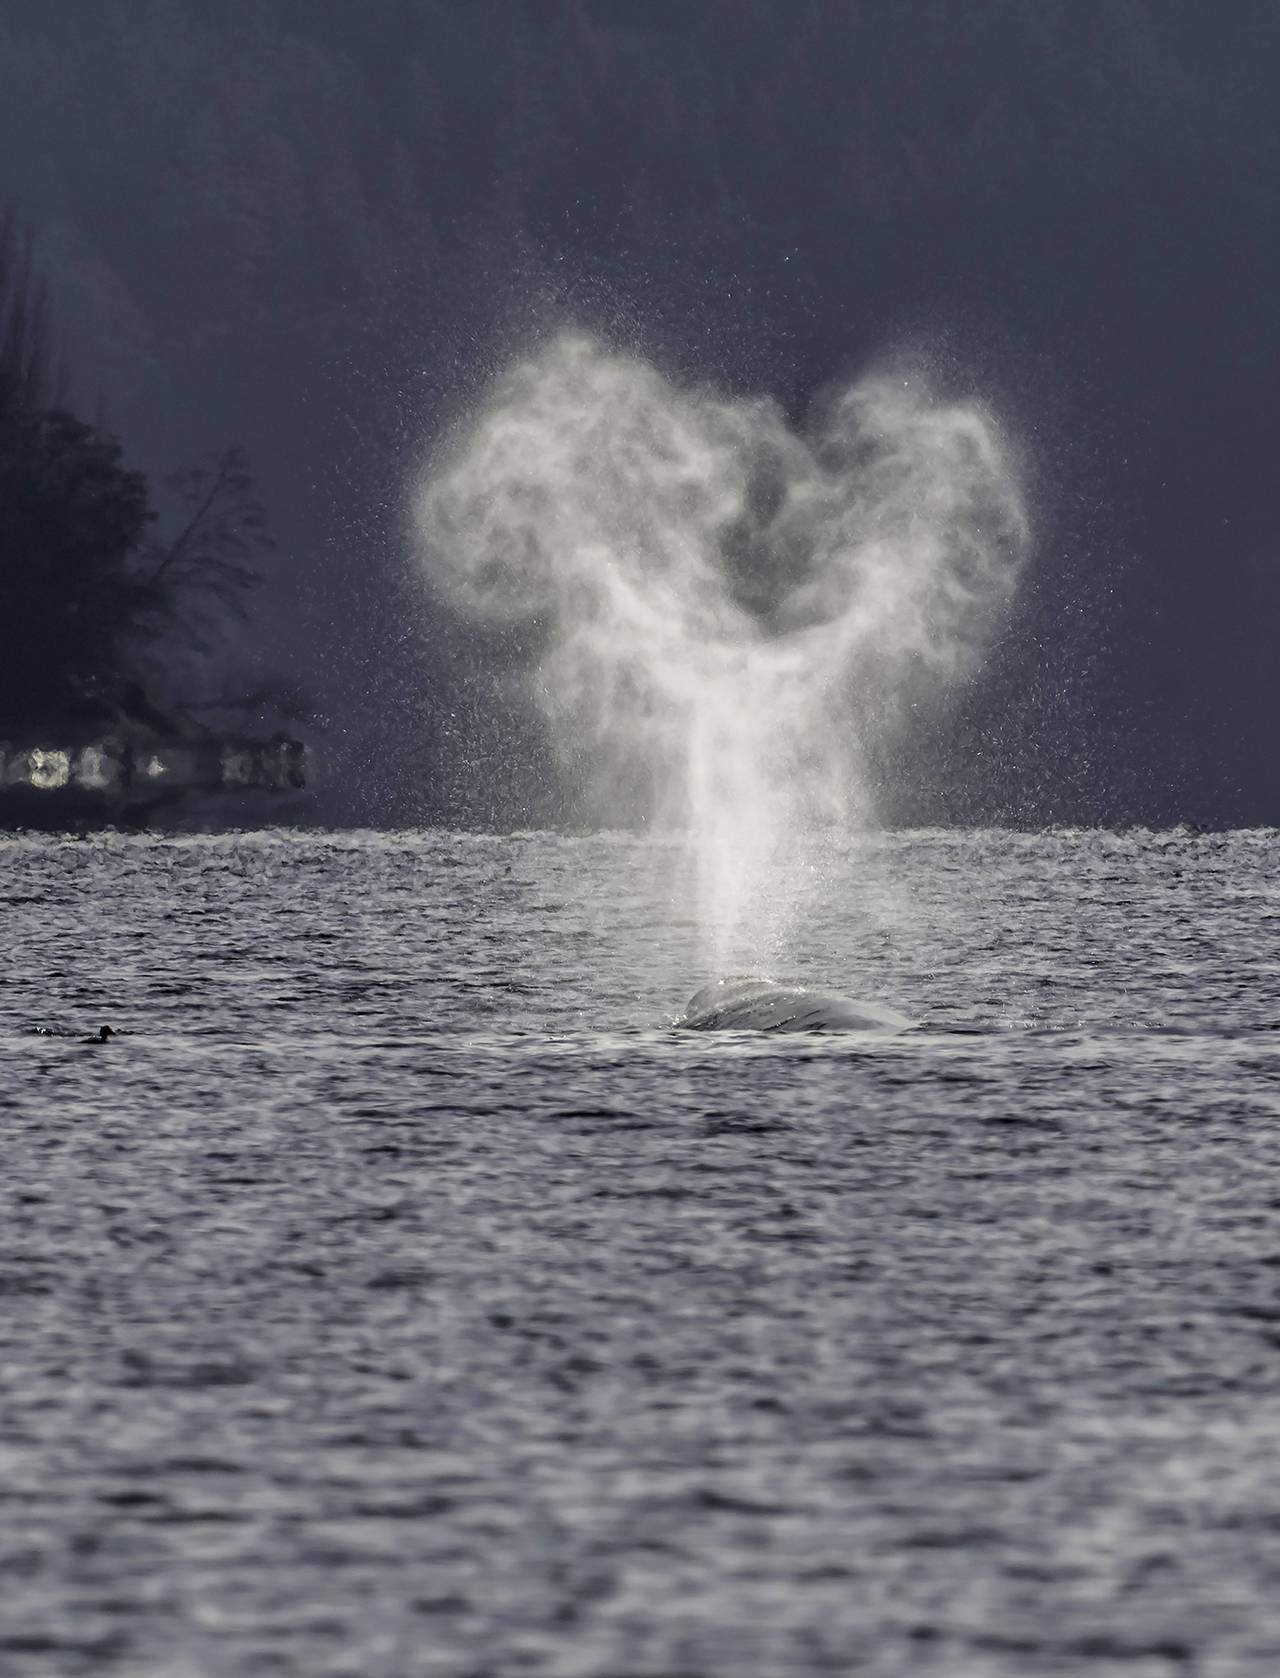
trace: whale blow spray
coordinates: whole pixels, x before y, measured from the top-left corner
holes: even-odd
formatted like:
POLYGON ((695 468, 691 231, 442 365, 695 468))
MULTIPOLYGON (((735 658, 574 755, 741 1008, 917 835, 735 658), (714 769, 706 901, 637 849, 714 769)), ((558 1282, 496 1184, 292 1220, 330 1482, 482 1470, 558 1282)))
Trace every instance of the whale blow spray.
POLYGON ((831 400, 806 435, 795 433, 774 401, 733 399, 671 383, 649 364, 583 335, 563 334, 512 367, 423 475, 414 500, 424 557, 436 585, 464 613, 509 630, 582 818, 616 826, 647 824, 686 835, 707 959, 717 965, 777 959, 824 833, 872 818, 870 762, 924 691, 958 681, 975 668, 1012 594, 1029 539, 1025 506, 1011 458, 994 419, 976 404, 941 400, 918 374, 868 376, 831 400))

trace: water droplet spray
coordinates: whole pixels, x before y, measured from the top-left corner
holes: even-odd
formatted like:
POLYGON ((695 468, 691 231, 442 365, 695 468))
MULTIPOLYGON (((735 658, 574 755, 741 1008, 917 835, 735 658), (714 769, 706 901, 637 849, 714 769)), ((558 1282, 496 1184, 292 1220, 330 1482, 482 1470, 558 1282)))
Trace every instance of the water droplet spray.
POLYGON ((1028 519, 1012 456, 994 418, 978 403, 940 398, 922 375, 870 374, 830 399, 805 433, 797 435, 776 403, 674 384, 648 363, 581 334, 561 334, 512 366, 428 466, 414 492, 415 519, 430 577, 458 611, 518 631, 529 700, 542 713, 581 819, 607 826, 646 826, 682 834, 708 971, 757 969, 787 961, 828 838, 875 820, 870 762, 923 693, 957 683, 974 669, 1012 596, 1029 541, 1028 519))

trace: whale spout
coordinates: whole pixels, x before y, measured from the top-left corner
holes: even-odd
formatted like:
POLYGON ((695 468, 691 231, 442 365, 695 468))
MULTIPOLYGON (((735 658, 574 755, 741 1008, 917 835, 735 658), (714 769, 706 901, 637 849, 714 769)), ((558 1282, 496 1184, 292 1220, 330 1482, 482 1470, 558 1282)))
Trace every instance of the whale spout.
POLYGON ((886 1006, 758 978, 725 977, 697 991, 675 1023, 678 1029, 705 1030, 819 1032, 843 1032, 862 1031, 896 1032, 908 1029, 914 1022, 886 1006))

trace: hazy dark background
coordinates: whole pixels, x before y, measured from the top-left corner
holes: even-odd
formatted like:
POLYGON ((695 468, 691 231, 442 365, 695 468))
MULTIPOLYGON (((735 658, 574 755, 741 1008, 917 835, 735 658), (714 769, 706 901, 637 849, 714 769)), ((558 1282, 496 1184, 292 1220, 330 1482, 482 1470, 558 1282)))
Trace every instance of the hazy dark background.
POLYGON ((929 358, 943 384, 987 394, 1025 447, 1042 539, 1020 617, 984 683, 904 766, 886 766, 901 817, 1280 823, 1277 496, 1273 458, 1280 433, 1280 0, 383 0, 0 0, 0 192, 27 220, 52 287, 77 406, 91 418, 100 404, 135 464, 155 473, 232 442, 247 446, 281 545, 253 631, 258 649, 309 686, 324 721, 325 813, 338 820, 509 820, 540 813, 474 653, 417 586, 401 522, 405 473, 507 355, 565 319, 592 326, 680 375, 779 395, 798 419, 827 383, 904 346, 929 358))

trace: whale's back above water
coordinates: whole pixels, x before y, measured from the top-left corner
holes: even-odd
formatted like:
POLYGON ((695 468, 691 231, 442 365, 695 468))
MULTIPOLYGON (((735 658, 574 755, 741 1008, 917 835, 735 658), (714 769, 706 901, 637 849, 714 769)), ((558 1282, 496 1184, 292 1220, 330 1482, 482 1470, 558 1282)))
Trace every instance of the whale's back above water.
POLYGON ((913 1022, 883 1005, 858 1001, 797 986, 780 985, 761 978, 724 978, 698 990, 675 1023, 678 1028, 700 1030, 824 1032, 869 1031, 893 1032, 907 1029, 913 1022))

